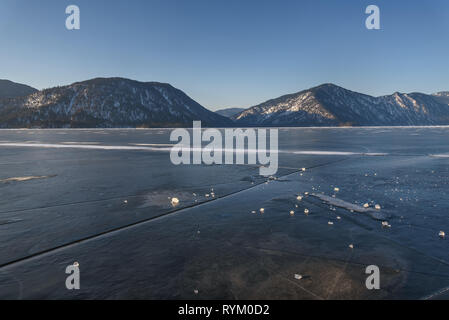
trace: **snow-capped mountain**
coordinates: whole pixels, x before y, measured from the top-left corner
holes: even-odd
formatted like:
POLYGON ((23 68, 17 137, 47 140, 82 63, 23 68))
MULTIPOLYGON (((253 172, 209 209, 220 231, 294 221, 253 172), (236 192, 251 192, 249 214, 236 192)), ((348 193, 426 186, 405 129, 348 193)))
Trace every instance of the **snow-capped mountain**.
POLYGON ((382 125, 436 125, 449 124, 449 106, 434 96, 420 93, 412 93, 408 94, 396 93, 387 96, 375 97, 351 91, 332 84, 323 84, 323 85, 293 94, 283 96, 250 108, 238 114, 233 117, 237 125, 244 126, 340 126, 349 125, 353 126, 382 125))
POLYGON ((120 78, 98 78, 66 86, 53 88, 35 92, 25 96, 0 98, 0 128, 36 127, 49 128, 78 127, 191 127, 193 120, 201 120, 203 126, 215 127, 238 126, 323 126, 410 125, 449 125, 449 92, 442 92, 431 95, 419 93, 396 93, 387 96, 375 97, 351 91, 332 84, 326 84, 296 93, 277 98, 245 110, 226 110, 239 113, 232 116, 233 121, 226 117, 208 110, 190 98, 184 93, 168 84, 153 82, 141 82, 120 78))
POLYGON ((206 109, 190 98, 184 93, 168 84, 153 82, 140 82, 122 78, 98 78, 62 87, 57 87, 37 92, 25 97, 0 100, 0 127, 41 127, 46 128, 71 127, 192 127, 192 120, 201 120, 203 126, 224 126, 232 124, 230 120, 206 109))
POLYGON ((215 111, 215 113, 229 118, 245 110, 244 108, 225 108, 227 109, 223 109, 215 111))
POLYGON ((31 87, 26 85, 17 83, 7 80, 0 80, 0 99, 3 98, 11 98, 25 96, 33 93, 37 91, 37 89, 31 87))

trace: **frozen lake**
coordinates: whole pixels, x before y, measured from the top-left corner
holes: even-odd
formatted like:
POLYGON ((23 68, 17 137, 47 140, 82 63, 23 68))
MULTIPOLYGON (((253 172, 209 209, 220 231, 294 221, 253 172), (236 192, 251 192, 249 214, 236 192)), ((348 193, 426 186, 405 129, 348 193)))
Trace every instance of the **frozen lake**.
POLYGON ((171 163, 168 150, 170 129, 138 130, 128 129, 100 130, 0 130, 0 298, 21 299, 290 299, 386 299, 449 298, 449 241, 438 236, 440 230, 449 233, 449 127, 380 128, 299 128, 279 129, 279 169, 275 179, 260 177, 258 165, 202 165, 176 166, 171 163), (65 268, 76 261, 81 267, 81 290, 67 291, 65 268), (366 290, 365 267, 376 264, 381 270, 381 290, 366 290), (179 198, 180 204, 173 208, 170 197, 179 198))

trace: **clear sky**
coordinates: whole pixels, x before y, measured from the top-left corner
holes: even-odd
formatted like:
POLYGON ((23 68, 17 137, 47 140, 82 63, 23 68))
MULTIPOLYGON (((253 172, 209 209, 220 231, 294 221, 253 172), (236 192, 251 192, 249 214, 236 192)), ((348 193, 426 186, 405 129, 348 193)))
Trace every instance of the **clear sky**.
POLYGON ((278 96, 330 82, 352 90, 374 95, 418 91, 427 93, 449 90, 449 0, 424 1, 414 0, 290 0, 69 0, 0 0, 0 78, 27 84, 40 89, 98 77, 120 76, 138 80, 167 82, 182 90, 205 107, 213 110, 225 107, 248 107, 278 96), (81 30, 69 31, 65 28, 65 7, 71 4, 79 5, 81 12, 81 30), (380 6, 381 30, 366 30, 365 25, 365 9, 370 3, 380 6))

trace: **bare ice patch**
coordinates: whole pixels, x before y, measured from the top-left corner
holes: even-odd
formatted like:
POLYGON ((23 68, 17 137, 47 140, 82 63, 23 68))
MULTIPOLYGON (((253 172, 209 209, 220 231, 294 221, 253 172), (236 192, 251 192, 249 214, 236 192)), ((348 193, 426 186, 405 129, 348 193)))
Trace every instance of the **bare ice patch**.
POLYGON ((22 219, 15 219, 11 220, 0 220, 0 226, 3 225, 7 225, 17 223, 23 221, 22 219))

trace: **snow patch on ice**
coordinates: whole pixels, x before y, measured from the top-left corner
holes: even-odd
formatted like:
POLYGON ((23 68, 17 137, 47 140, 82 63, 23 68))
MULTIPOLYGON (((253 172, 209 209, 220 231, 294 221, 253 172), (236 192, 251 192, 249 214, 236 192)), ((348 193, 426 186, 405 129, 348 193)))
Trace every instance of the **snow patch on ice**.
POLYGON ((365 213, 369 215, 374 219, 379 220, 383 220, 389 216, 383 212, 370 208, 365 208, 361 206, 351 203, 345 201, 341 199, 332 197, 322 194, 317 194, 313 193, 311 196, 315 197, 333 206, 342 208, 347 210, 361 213, 365 213))
POLYGON ((69 148, 80 149, 103 150, 133 150, 156 151, 170 151, 172 148, 164 147, 157 147, 135 146, 129 146, 99 145, 77 144, 53 144, 31 143, 0 143, 0 147, 24 147, 47 148, 69 148))
MULTIPOLYGON (((30 147, 53 148, 69 148, 88 149, 111 150, 134 150, 157 151, 169 151, 176 145, 170 144, 133 144, 125 146, 115 145, 92 145, 96 142, 76 142, 72 143, 68 142, 64 142, 60 143, 55 143, 51 144, 47 143, 0 143, 0 147, 30 147)), ((371 156, 386 156, 386 153, 361 153, 337 151, 300 151, 278 150, 280 151, 263 149, 239 149, 217 148, 213 151, 219 152, 232 153, 244 153, 249 154, 256 153, 276 153, 310 155, 320 155, 324 156, 329 155, 344 155, 348 156, 352 155, 371 156)), ((181 146, 182 150, 186 152, 191 151, 191 152, 198 151, 200 152, 205 150, 205 147, 201 148, 197 148, 186 146, 181 146)))
POLYGON ((431 157, 442 158, 449 158, 449 154, 434 154, 430 155, 431 157))
POLYGON ((53 177, 55 177, 55 175, 51 176, 33 176, 17 177, 13 177, 4 179, 0 179, 1 184, 2 183, 17 182, 22 182, 39 179, 45 179, 53 177))
POLYGON ((295 154, 308 155, 347 155, 345 156, 354 155, 375 156, 385 156, 389 154, 387 153, 366 153, 356 152, 336 151, 325 151, 313 150, 310 150, 306 151, 297 151, 291 152, 295 154))

